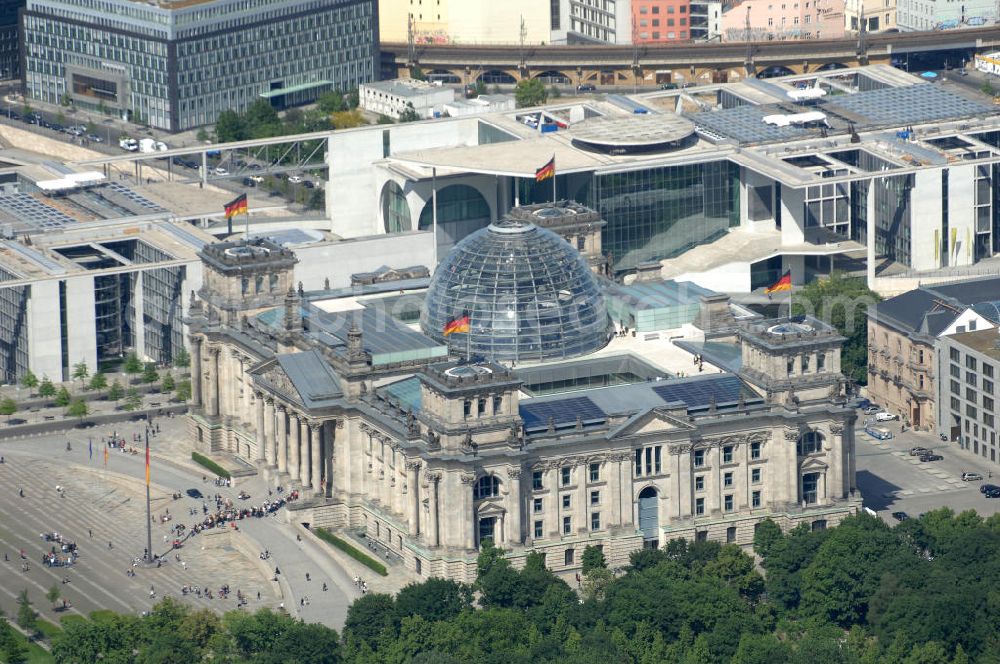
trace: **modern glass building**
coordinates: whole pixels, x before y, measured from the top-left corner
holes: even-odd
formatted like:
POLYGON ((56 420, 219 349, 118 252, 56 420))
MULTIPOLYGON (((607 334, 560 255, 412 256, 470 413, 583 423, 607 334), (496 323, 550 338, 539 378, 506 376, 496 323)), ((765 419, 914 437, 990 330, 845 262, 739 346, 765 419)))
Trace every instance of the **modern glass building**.
POLYGON ((457 244, 436 269, 427 294, 421 324, 424 334, 447 342, 452 353, 486 357, 495 360, 549 360, 580 356, 601 348, 608 342, 610 325, 605 302, 596 279, 579 253, 556 233, 527 222, 506 218, 474 233, 457 244), (469 332, 444 333, 446 324, 469 315, 469 332))
POLYGON ((19 78, 20 74, 19 57, 18 10, 25 6, 25 0, 0 0, 0 80, 19 78))
POLYGON ((24 73, 27 97, 54 104, 70 102, 83 107, 104 110, 174 132, 214 123, 221 111, 229 109, 240 111, 262 97, 278 108, 309 102, 328 89, 349 89, 375 78, 378 53, 377 11, 375 0, 167 0, 152 5, 132 0, 28 0, 24 23, 24 73))

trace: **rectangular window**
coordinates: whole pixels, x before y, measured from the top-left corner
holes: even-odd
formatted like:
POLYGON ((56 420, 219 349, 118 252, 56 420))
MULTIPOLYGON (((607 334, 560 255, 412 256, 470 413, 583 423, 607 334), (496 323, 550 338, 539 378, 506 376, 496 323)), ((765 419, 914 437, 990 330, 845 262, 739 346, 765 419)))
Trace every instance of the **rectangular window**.
POLYGON ((981 369, 983 376, 989 378, 993 378, 993 365, 983 362, 981 369))
POLYGON ((761 507, 761 490, 754 490, 751 495, 751 505, 753 508, 757 508, 761 507))
POLYGON ((974 386, 977 385, 977 374, 973 372, 969 371, 970 372, 966 372, 966 381, 965 379, 966 384, 974 386))
POLYGON ((535 491, 539 491, 543 489, 543 471, 532 471, 532 489, 535 491))
POLYGON ((543 536, 543 521, 537 519, 534 523, 534 538, 538 539, 543 536))
POLYGON ((696 475, 695 478, 695 490, 700 491, 704 490, 705 483, 703 475, 696 475))
POLYGON ((645 470, 647 475, 652 474, 653 464, 652 460, 653 452, 652 447, 646 447, 645 450, 645 470))
POLYGON ((951 380, 950 383, 950 388, 952 393, 957 395, 961 395, 961 387, 959 381, 951 380))
POLYGON ((723 449, 723 463, 729 464, 733 462, 733 454, 734 446, 724 446, 723 449))
POLYGON ((734 498, 732 494, 725 494, 724 497, 724 511, 728 512, 733 511, 734 507, 734 498))
POLYGON ((693 463, 694 467, 704 467, 704 459, 705 455, 704 450, 695 450, 693 453, 693 463))
POLYGON ((467 419, 471 414, 471 403, 469 400, 465 400, 463 404, 463 414, 467 419))
POLYGON ((575 550, 571 548, 565 550, 564 555, 564 565, 571 565, 574 563, 575 555, 575 550))
POLYGON ((957 378, 961 378, 961 370, 958 365, 952 364, 949 369, 951 377, 957 378))
POLYGON ((727 528, 726 535, 726 543, 735 543, 736 539, 736 526, 731 526, 727 528))
POLYGON ((950 360, 956 362, 960 362, 960 352, 955 348, 950 348, 949 353, 950 360))
POLYGON ((661 455, 662 447, 657 445, 654 449, 654 466, 656 475, 661 473, 661 455))
POLYGON ((487 402, 485 398, 479 398, 477 402, 477 413, 480 417, 486 413, 486 404, 487 402))
POLYGON ((591 463, 589 466, 589 472, 590 482, 598 482, 600 479, 600 463, 591 463))
POLYGON ((992 398, 984 396, 982 399, 982 408, 987 411, 994 411, 994 401, 992 398))
POLYGON ((572 533, 572 521, 570 516, 564 516, 563 519, 563 534, 568 535, 572 533))
POLYGON ((493 396, 493 412, 495 415, 502 414, 503 402, 503 396, 493 396))
POLYGON ((733 472, 725 472, 723 478, 723 487, 733 487, 733 472))
POLYGON ((596 505, 600 504, 600 491, 590 491, 590 505, 596 505))
POLYGON ((966 400, 976 403, 977 401, 977 394, 974 388, 968 387, 970 388, 966 388, 966 400))
POLYGON ((977 362, 975 357, 970 356, 966 356, 966 360, 965 362, 966 368, 975 371, 977 367, 977 362))
POLYGON ((816 504, 818 501, 818 495, 819 473, 807 473, 802 476, 802 499, 807 504, 816 504))
POLYGON ((970 418, 976 419, 977 415, 977 409, 971 405, 966 405, 966 415, 970 418))
POLYGON ((705 498, 696 498, 695 503, 695 515, 703 515, 705 510, 705 498))
POLYGON ((760 483, 762 478, 762 468, 752 468, 751 471, 751 483, 760 483))
POLYGON ((820 352, 817 356, 816 368, 817 372, 821 372, 825 370, 825 354, 820 352))
POLYGON ((807 355, 803 355, 801 358, 802 373, 808 373, 810 369, 809 370, 810 364, 810 357, 807 355))
POLYGON ((562 508, 565 510, 570 509, 571 503, 571 496, 568 494, 562 496, 562 508))
POLYGON ((591 512, 591 530, 600 530, 601 526, 601 517, 599 512, 591 512))
POLYGON ((994 385, 992 381, 984 378, 982 382, 982 391, 987 394, 993 394, 994 390, 994 385))
POLYGON ((635 476, 642 476, 642 450, 638 448, 635 452, 635 476))
POLYGON ((563 467, 560 469, 561 473, 561 485, 565 486, 569 485, 571 481, 571 469, 568 467, 563 467))
POLYGON ((543 512, 543 500, 540 498, 534 498, 533 501, 533 512, 537 514, 543 512))
POLYGON ((761 442, 753 442, 750 446, 750 459, 761 459, 761 442))

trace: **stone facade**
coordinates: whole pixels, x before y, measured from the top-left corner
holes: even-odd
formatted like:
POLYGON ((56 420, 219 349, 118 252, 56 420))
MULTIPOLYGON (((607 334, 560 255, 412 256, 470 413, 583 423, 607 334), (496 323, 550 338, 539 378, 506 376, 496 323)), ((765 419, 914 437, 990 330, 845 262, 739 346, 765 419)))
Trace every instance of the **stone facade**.
POLYGON ((892 413, 898 414, 904 422, 920 430, 932 430, 936 429, 935 410, 934 338, 925 336, 904 334, 870 316, 868 322, 868 398, 892 413))
POLYGON ((501 364, 427 360, 382 367, 374 365, 362 331, 352 326, 344 343, 325 343, 299 312, 306 294, 289 289, 293 256, 258 240, 250 247, 228 242, 204 248, 205 284, 189 314, 195 382, 189 423, 202 450, 236 455, 306 497, 293 505, 290 519, 363 534, 420 575, 473 580, 477 548, 490 537, 519 565, 528 551, 540 551, 553 571, 579 569, 585 546, 601 545, 612 567, 625 565, 630 551, 678 537, 705 538, 750 545, 756 523, 769 516, 786 529, 805 522, 816 528, 832 525, 861 508, 854 480, 854 411, 846 406, 839 362, 840 337, 817 321, 801 321, 786 329, 779 323, 740 328, 745 370, 740 379, 718 375, 618 387, 648 396, 662 384, 687 388, 686 401, 661 399, 656 407, 605 408, 601 418, 527 425, 525 404, 562 404, 557 399, 522 399, 518 374, 501 364), (393 377, 413 379, 420 398, 405 404, 384 389, 393 377), (738 397, 721 389, 738 384, 738 397))

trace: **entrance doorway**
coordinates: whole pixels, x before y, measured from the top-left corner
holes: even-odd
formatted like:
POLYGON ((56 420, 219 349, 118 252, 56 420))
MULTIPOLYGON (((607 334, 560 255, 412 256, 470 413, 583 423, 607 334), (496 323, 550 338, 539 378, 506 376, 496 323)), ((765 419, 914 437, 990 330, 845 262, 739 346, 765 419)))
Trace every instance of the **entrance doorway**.
POLYGON ((478 538, 478 543, 481 547, 483 541, 488 539, 496 541, 495 534, 496 517, 484 517, 479 519, 478 538))
POLYGON ((658 495, 656 489, 652 487, 646 487, 639 495, 638 516, 639 524, 639 528, 643 535, 644 541, 659 540, 658 517, 658 495))

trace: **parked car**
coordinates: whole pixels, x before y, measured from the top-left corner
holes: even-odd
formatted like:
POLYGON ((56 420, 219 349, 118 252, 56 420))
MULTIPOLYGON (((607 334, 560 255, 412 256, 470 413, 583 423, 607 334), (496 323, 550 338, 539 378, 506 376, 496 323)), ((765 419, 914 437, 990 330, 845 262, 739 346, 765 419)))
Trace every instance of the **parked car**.
POLYGON ((303 178, 299 175, 292 175, 288 177, 288 182, 294 184, 299 184, 303 182, 303 178))
POLYGON ((982 481, 983 477, 980 473, 974 472, 963 472, 961 477, 962 481, 967 481, 965 482, 974 481, 982 481))
POLYGON ((883 411, 875 413, 875 420, 879 422, 891 421, 895 420, 899 420, 899 415, 883 411))
POLYGON ((673 90, 678 88, 678 85, 675 83, 669 82, 667 83, 663 83, 660 85, 660 89, 663 90, 673 90))
POLYGON ((863 412, 867 415, 872 415, 877 413, 883 410, 879 406, 873 405, 869 405, 864 408, 863 412))
POLYGON ((1000 491, 1000 486, 992 484, 982 484, 979 489, 981 493, 985 494, 991 491, 1000 491))
POLYGON ((308 180, 304 180, 302 184, 306 188, 310 189, 314 189, 315 185, 312 181, 308 180))
POLYGON ((891 516, 896 520, 900 522, 908 520, 911 517, 905 512, 902 511, 892 512, 891 516))
POLYGON ((228 175, 229 171, 225 167, 221 166, 217 166, 213 171, 215 175, 222 176, 228 175))
POLYGON ((866 398, 862 398, 857 401, 856 407, 863 411, 873 405, 869 399, 866 398))
POLYGON ((203 497, 202 493, 198 489, 194 488, 191 488, 186 491, 187 495, 192 498, 199 499, 203 497))
POLYGON ((930 453, 931 451, 930 449, 922 447, 914 447, 909 450, 909 456, 919 456, 930 453))
POLYGON ((577 86, 577 92, 596 92, 597 90, 596 86, 592 84, 581 84, 577 86))
POLYGON ((944 457, 941 455, 930 453, 919 456, 919 462, 931 462, 943 460, 944 457))
POLYGON ((88 134, 86 137, 88 140, 94 143, 102 143, 103 139, 95 134, 88 134))

